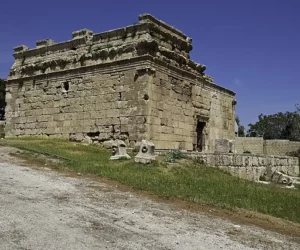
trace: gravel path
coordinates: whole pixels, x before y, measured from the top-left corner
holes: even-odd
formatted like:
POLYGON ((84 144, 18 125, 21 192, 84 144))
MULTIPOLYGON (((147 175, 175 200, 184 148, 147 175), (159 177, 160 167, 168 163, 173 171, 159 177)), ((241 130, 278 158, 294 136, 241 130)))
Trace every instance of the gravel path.
POLYGON ((70 249, 74 250, 93 249, 170 249, 187 250, 198 249, 300 249, 300 245, 291 241, 288 237, 253 226, 237 225, 229 221, 199 213, 195 213, 179 209, 172 205, 162 204, 129 192, 120 191, 116 187, 86 178, 67 177, 49 169, 39 170, 27 167, 19 160, 12 157, 7 153, 13 149, 5 148, 0 148, 0 249, 35 249, 70 249))

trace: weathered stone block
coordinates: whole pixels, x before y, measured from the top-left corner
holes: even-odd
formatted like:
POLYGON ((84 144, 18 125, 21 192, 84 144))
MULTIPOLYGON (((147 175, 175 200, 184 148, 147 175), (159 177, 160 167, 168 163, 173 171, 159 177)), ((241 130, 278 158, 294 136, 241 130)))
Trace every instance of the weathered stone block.
POLYGON ((218 164, 225 166, 232 166, 233 164, 233 157, 230 155, 224 155, 226 154, 218 156, 220 157, 220 163, 218 164))
POLYGON ((286 185, 291 185, 293 184, 293 180, 290 176, 283 174, 278 171, 274 171, 274 173, 272 175, 271 180, 274 182, 286 185))
POLYGON ((21 46, 14 47, 14 52, 17 53, 18 53, 29 50, 29 48, 28 47, 24 45, 19 45, 21 46))
POLYGON ((215 152, 218 153, 229 153, 230 149, 229 140, 225 139, 216 139, 215 142, 215 152))
POLYGON ((141 163, 145 164, 150 163, 156 158, 154 153, 155 149, 155 147, 153 143, 145 140, 142 140, 140 147, 139 153, 137 154, 135 158, 135 162, 141 163))
POLYGON ((76 39, 84 37, 89 37, 93 36, 93 32, 91 30, 87 29, 83 29, 76 31, 72 32, 72 35, 73 39, 76 39))
POLYGON ((39 48, 52 45, 55 44, 55 41, 51 39, 43 39, 45 40, 40 40, 36 42, 37 49, 38 48, 39 48))
POLYGON ((110 160, 116 160, 124 158, 126 159, 130 159, 131 157, 127 154, 126 149, 126 144, 123 142, 125 141, 117 140, 112 143, 112 157, 111 155, 110 160))

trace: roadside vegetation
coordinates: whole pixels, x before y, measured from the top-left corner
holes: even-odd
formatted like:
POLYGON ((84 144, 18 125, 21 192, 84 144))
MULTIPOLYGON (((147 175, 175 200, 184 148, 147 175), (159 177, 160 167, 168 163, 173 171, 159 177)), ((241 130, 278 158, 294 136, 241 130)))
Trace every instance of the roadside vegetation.
POLYGON ((2 137, 3 139, 5 135, 4 128, 5 126, 0 124, 0 140, 2 137))
POLYGON ((18 148, 27 150, 23 157, 32 157, 38 152, 52 154, 63 159, 55 168, 67 169, 85 174, 87 173, 110 179, 138 190, 144 190, 158 195, 166 199, 178 199, 203 204, 209 204, 224 208, 235 209, 240 208, 271 215, 295 222, 300 223, 300 189, 287 189, 272 184, 266 185, 256 183, 236 178, 227 173, 215 168, 208 167, 202 164, 191 160, 183 159, 175 152, 173 156, 167 156, 167 162, 165 156, 159 156, 157 161, 147 165, 134 163, 133 156, 131 160, 113 161, 108 160, 111 154, 109 150, 93 145, 86 145, 62 140, 34 138, 24 138, 20 139, 9 139, 0 140, 0 146, 13 146, 18 148), (176 160, 169 160, 172 158, 176 158, 176 160))

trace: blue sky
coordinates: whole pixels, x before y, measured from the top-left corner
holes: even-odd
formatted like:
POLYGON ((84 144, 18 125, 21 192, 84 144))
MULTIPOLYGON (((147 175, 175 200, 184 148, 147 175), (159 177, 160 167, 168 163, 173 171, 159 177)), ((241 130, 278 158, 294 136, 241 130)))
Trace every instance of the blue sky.
POLYGON ((193 38, 193 50, 191 54, 192 59, 207 66, 206 73, 212 76, 217 84, 237 92, 237 114, 240 118, 242 124, 255 123, 260 113, 269 114, 294 110, 294 105, 299 102, 300 88, 300 17, 299 13, 300 1, 296 0, 279 1, 275 0, 207 0, 164 1, 120 0, 109 1, 91 0, 80 1, 76 0, 70 1, 59 0, 45 1, 29 0, 23 1, 9 0, 1 0, 0 29, 0 78, 6 78, 13 61, 12 53, 15 46, 23 44, 33 48, 36 41, 46 38, 50 38, 58 42, 71 39, 71 32, 83 28, 88 28, 97 33, 133 24, 138 21, 138 14, 149 13, 181 30, 188 36, 193 38))

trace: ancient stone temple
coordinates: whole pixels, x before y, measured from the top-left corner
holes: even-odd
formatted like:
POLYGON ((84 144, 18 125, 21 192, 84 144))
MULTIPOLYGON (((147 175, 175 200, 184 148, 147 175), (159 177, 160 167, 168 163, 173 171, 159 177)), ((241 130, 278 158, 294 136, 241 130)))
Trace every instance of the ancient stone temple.
POLYGON ((49 39, 38 41, 35 48, 31 49, 23 45, 14 48, 15 62, 11 68, 7 83, 6 136, 20 136, 37 135, 66 138, 71 140, 101 143, 111 139, 121 139, 131 146, 143 139, 152 141, 157 149, 180 149, 204 151, 214 151, 215 139, 234 139, 235 113, 235 94, 231 91, 215 84, 212 79, 204 73, 206 67, 191 60, 189 53, 192 49, 192 40, 180 31, 148 14, 140 15, 138 24, 97 34, 88 29, 72 32, 72 40, 59 43, 49 39))

